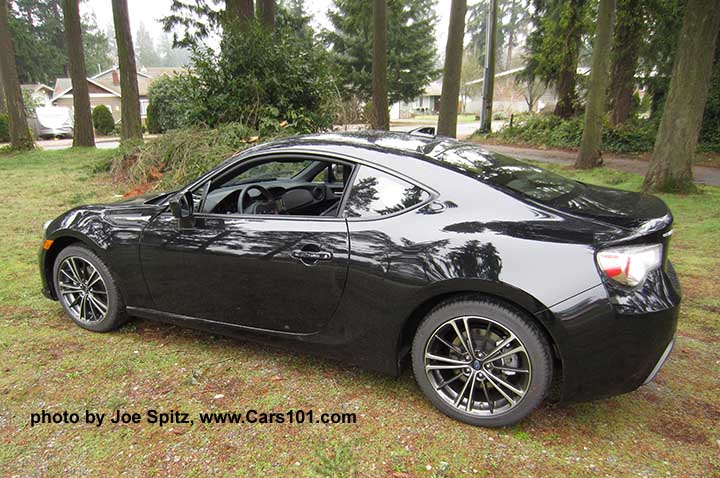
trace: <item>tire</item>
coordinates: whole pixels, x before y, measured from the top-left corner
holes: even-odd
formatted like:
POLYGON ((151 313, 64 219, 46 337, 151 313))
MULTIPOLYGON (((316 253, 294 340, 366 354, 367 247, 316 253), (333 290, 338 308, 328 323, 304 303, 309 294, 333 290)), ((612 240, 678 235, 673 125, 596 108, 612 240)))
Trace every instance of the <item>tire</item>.
POLYGON ((553 364, 550 345, 538 326, 520 313, 501 303, 491 300, 464 297, 444 302, 429 312, 416 331, 412 347, 412 366, 417 383, 425 395, 440 411, 457 420, 473 425, 487 427, 509 426, 525 418, 542 402, 549 390, 553 373, 553 364), (467 335, 472 337, 471 343, 467 344, 467 335), (508 345, 500 347, 506 340, 508 345), (469 344, 473 350, 468 353, 469 344))
POLYGON ((58 299, 65 311, 76 324, 85 329, 97 332, 108 332, 121 326, 127 319, 123 298, 109 269, 99 257, 87 247, 80 245, 72 245, 61 250, 55 261, 53 269, 53 280, 58 299))

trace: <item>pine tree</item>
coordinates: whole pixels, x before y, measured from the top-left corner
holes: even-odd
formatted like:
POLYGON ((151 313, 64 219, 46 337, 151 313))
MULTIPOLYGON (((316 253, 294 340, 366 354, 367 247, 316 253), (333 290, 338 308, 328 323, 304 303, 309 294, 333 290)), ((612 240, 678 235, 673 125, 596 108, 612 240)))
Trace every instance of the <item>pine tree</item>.
POLYGON ((598 15, 593 51, 592 62, 585 114, 584 125, 580 148, 575 163, 575 168, 589 169, 602 165, 602 160, 600 151, 608 81, 608 72, 615 14, 615 0, 599 0, 598 15))
POLYGON ((140 113, 139 95, 137 77, 137 70, 128 13, 127 0, 112 0, 112 6, 118 53, 122 99, 121 104, 121 141, 137 139, 142 141, 142 127, 140 113))
MULTIPOLYGON (((394 0, 387 5, 388 27, 388 86, 389 102, 394 103, 400 100, 409 100, 421 94, 426 86, 439 76, 434 30, 436 22, 435 0, 394 0)), ((347 97, 355 95, 364 100, 369 100, 372 96, 372 2, 364 0, 334 0, 334 7, 328 14, 334 30, 326 33, 325 37, 335 56, 343 94, 347 97)))
POLYGON ((720 11, 717 0, 688 0, 677 47, 669 91, 660 124, 650 164, 644 183, 644 190, 656 192, 691 192, 695 189, 692 173, 692 165, 701 125, 710 82, 718 34, 720 30, 720 11))
POLYGON ((69 57, 69 65, 72 87, 74 118, 73 146, 80 146, 91 147, 95 146, 87 79, 78 0, 64 0, 63 11, 65 38, 68 52, 74 52, 69 57))
POLYGON ((387 81, 387 32, 388 28, 387 15, 387 0, 374 0, 373 5, 373 31, 372 86, 373 108, 374 117, 372 121, 374 128, 381 130, 389 130, 388 94, 387 81))
POLYGON ((27 123, 15 61, 14 47, 8 23, 7 1, 0 0, 0 75, 2 75, 2 85, 4 89, 5 99, 8 115, 11 145, 12 149, 21 150, 32 149, 34 146, 27 123))
POLYGON ((465 17, 467 9, 467 0, 453 0, 451 6, 448 35, 447 39, 445 60, 438 126, 438 135, 452 137, 456 136, 458 108, 463 49, 463 42, 465 30, 465 17))

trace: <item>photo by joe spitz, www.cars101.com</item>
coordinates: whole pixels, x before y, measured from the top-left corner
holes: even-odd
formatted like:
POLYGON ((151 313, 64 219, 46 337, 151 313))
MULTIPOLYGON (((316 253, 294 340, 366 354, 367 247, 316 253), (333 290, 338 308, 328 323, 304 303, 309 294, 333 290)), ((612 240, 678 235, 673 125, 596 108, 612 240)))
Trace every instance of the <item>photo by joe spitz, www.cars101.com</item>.
POLYGON ((668 254, 673 216, 662 201, 652 196, 587 185, 453 139, 384 132, 305 135, 260 145, 227 160, 180 191, 142 196, 112 204, 80 206, 46 224, 39 261, 45 295, 59 301, 78 326, 100 333, 117 328, 131 315, 286 345, 398 376, 409 361, 421 391, 441 412, 466 423, 490 427, 508 425, 524 418, 539 405, 555 382, 562 402, 582 401, 629 392, 652 380, 670 353, 674 341, 681 291, 668 254))

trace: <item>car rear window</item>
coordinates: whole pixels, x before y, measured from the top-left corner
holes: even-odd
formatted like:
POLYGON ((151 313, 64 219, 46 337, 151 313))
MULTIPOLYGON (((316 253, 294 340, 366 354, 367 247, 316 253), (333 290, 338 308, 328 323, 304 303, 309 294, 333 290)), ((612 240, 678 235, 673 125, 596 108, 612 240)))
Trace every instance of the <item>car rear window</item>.
POLYGON ((502 155, 487 152, 475 147, 461 147, 447 150, 440 154, 437 159, 459 168, 483 181, 511 190, 541 202, 552 203, 560 199, 565 200, 578 195, 581 191, 583 186, 579 183, 542 169, 502 155))

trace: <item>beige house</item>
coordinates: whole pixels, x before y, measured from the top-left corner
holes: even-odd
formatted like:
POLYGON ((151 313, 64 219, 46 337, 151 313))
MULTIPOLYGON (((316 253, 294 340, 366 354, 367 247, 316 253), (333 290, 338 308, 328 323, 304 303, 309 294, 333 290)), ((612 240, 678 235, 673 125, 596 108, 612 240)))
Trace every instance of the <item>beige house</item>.
MULTIPOLYGON (((113 67, 94 76, 87 78, 91 107, 93 108, 101 104, 107 105, 117 123, 121 120, 121 105, 122 93, 120 85, 119 67, 113 67)), ((179 73, 183 68, 176 68, 152 67, 137 71, 138 86, 140 101, 141 117, 145 119, 148 102, 148 90, 151 83, 163 75, 173 76, 179 73)), ((70 78, 57 78, 50 103, 55 106, 73 107, 72 85, 70 78)))

